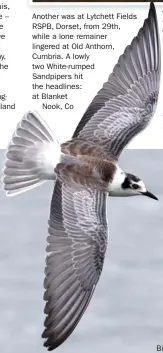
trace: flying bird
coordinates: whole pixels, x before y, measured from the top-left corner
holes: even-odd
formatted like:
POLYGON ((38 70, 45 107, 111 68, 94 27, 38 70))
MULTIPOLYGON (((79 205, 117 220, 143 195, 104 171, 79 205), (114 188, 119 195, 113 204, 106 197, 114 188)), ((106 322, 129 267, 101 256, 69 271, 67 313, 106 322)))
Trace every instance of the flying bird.
POLYGON ((44 324, 45 328, 42 336, 45 340, 44 345, 50 351, 62 344, 70 335, 80 320, 90 301, 102 271, 107 244, 108 232, 106 213, 106 201, 108 196, 129 196, 144 195, 157 200, 156 196, 149 192, 141 179, 131 173, 123 172, 118 163, 120 154, 126 146, 134 137, 148 126, 154 114, 158 98, 160 82, 160 44, 157 19, 155 7, 151 2, 148 16, 138 34, 120 57, 107 81, 92 101, 78 125, 71 140, 60 145, 50 129, 37 112, 31 111, 25 114, 17 126, 7 149, 2 179, 3 187, 7 196, 16 195, 33 188, 43 183, 47 180, 53 180, 55 184, 52 198, 48 225, 47 252, 44 287, 45 312, 46 316, 44 324))

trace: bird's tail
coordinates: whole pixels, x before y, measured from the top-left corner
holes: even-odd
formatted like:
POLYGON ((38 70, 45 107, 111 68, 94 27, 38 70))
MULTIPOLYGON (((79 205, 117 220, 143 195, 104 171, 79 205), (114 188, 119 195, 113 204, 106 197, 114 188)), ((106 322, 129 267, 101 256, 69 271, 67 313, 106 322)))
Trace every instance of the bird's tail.
POLYGON ((50 129, 37 112, 28 112, 18 124, 6 151, 6 158, 2 176, 2 186, 8 196, 13 196, 19 194, 35 187, 45 182, 46 180, 51 179, 55 180, 56 176, 54 169, 60 161, 62 155, 60 146, 50 129))

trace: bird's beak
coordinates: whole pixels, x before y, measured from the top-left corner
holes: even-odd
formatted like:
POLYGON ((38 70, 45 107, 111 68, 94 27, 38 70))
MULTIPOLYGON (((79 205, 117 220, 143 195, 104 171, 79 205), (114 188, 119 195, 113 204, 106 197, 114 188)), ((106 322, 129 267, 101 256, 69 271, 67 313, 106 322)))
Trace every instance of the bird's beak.
POLYGON ((158 198, 150 192, 148 191, 144 192, 142 192, 142 195, 149 197, 153 199, 158 200, 158 198))

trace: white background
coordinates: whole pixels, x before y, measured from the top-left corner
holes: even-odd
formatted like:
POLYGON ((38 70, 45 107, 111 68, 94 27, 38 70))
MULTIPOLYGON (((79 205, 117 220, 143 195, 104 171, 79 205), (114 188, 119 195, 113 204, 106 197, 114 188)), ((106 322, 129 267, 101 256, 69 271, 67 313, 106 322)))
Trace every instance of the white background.
MULTIPOLYGON (((3 21, 5 29, 6 41, 1 41, 1 48, 2 54, 6 54, 8 58, 9 68, 8 72, 1 72, 0 94, 7 93, 10 102, 16 101, 16 111, 8 110, 0 110, 0 148, 5 148, 9 141, 17 123, 27 110, 37 110, 42 116, 53 130, 53 131, 60 142, 70 138, 76 126, 90 102, 106 80, 111 72, 119 57, 123 52, 125 48, 132 40, 137 33, 148 13, 149 7, 149 3, 139 4, 137 3, 121 5, 123 3, 94 5, 82 5, 77 3, 69 6, 62 3, 60 6, 54 5, 33 5, 27 0, 8 0, 7 3, 10 7, 10 18, 3 21), (95 50, 90 51, 91 56, 96 65, 95 71, 87 71, 84 76, 83 85, 83 90, 72 92, 71 100, 72 104, 77 103, 74 110, 61 111, 45 110, 40 109, 41 103, 31 99, 32 91, 31 87, 32 83, 32 71, 31 67, 32 63, 31 54, 32 30, 31 21, 33 12, 40 13, 48 13, 46 12, 59 13, 107 13, 117 11, 121 13, 132 12, 137 14, 138 19, 129 22, 124 20, 117 22, 121 27, 121 31, 110 32, 112 37, 111 42, 115 43, 115 50, 111 52, 95 50)), ((134 139, 128 148, 163 148, 163 123, 162 84, 161 85, 160 94, 157 111, 152 123, 147 130, 134 139)), ((160 3, 156 5, 160 31, 160 37, 162 42, 162 11, 163 7, 160 3)))

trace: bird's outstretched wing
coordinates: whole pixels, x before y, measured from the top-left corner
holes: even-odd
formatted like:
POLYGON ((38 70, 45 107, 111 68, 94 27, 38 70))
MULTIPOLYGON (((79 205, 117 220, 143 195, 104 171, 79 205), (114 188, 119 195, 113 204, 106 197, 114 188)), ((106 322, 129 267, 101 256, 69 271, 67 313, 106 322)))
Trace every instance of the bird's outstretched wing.
MULTIPOLYGON (((57 180, 53 193, 49 223, 48 252, 45 274, 45 297, 46 303, 45 310, 46 316, 43 336, 46 340, 44 344, 49 350, 55 349, 71 334, 82 316, 91 298, 101 272, 107 243, 106 200, 105 192, 89 189, 85 189, 79 184, 66 185, 57 180)), ((148 17, 145 21, 137 36, 126 50, 119 60, 108 80, 91 103, 78 126, 73 136, 100 144, 107 151, 118 157, 122 150, 132 137, 144 129, 151 119, 158 97, 160 77, 160 46, 156 14, 154 4, 151 4, 148 17)))
POLYGON ((91 103, 77 127, 73 137, 77 137, 98 143, 107 151, 112 153, 117 158, 124 148, 136 134, 140 133, 149 123, 154 113, 157 102, 159 90, 161 65, 160 44, 158 29, 157 18, 155 7, 151 2, 148 17, 144 22, 143 27, 139 30, 138 34, 133 40, 131 44, 125 50, 123 55, 121 55, 108 80, 103 86, 91 103))
POLYGON ((45 294, 44 298, 46 302, 45 311, 46 316, 45 323, 45 329, 42 336, 46 339, 44 345, 50 350, 54 349, 64 342, 74 329, 82 316, 91 298, 102 270, 107 243, 106 201, 106 194, 97 190, 85 189, 77 184, 67 185, 62 183, 58 180, 56 183, 52 199, 49 226, 49 235, 47 239, 48 243, 47 251, 49 252, 46 262, 45 276, 45 294))

